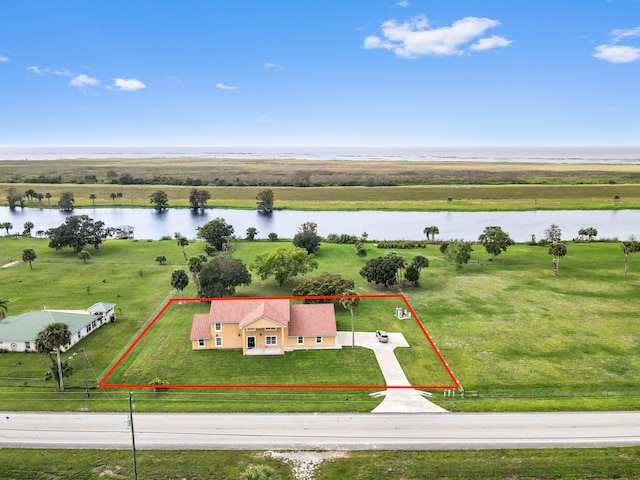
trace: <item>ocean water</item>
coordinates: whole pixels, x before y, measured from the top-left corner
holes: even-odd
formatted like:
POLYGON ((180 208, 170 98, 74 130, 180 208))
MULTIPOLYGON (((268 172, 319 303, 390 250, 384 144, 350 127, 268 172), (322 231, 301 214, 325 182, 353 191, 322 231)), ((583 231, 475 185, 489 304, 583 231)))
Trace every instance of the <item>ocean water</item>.
POLYGON ((47 160, 93 158, 183 158, 187 157, 243 159, 282 159, 319 160, 438 161, 573 163, 599 164, 597 163, 640 164, 640 146, 512 147, 440 147, 418 146, 394 147, 342 146, 256 146, 248 147, 226 146, 50 146, 0 145, 0 160, 47 160))

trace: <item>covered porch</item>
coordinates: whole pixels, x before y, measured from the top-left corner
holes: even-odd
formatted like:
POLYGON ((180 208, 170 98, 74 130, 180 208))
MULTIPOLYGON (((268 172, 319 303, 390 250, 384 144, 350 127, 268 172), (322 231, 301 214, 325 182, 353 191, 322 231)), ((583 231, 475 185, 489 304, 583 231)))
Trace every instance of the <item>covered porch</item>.
POLYGON ((247 348, 242 352, 246 355, 280 355, 284 353, 282 348, 278 346, 271 346, 267 347, 261 347, 247 348))

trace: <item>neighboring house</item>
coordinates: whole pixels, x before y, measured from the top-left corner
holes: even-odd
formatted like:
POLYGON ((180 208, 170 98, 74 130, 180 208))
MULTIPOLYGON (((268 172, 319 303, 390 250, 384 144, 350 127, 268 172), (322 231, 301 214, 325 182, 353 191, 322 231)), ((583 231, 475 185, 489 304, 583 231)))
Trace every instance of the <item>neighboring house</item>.
POLYGON ((125 225, 121 225, 115 228, 115 238, 118 239, 133 239, 134 237, 134 228, 133 226, 125 225))
POLYGON ((99 302, 84 310, 48 310, 44 308, 40 311, 35 311, 8 317, 0 321, 0 352, 35 352, 35 341, 38 333, 52 323, 58 322, 67 324, 71 333, 71 341, 68 345, 62 346, 65 351, 94 330, 107 323, 115 321, 114 303, 99 302))
POLYGON ((337 329, 333 304, 292 304, 286 299, 223 299, 211 301, 210 313, 194 315, 190 337, 193 349, 242 349, 244 354, 282 354, 286 351, 301 349, 336 348, 337 329))

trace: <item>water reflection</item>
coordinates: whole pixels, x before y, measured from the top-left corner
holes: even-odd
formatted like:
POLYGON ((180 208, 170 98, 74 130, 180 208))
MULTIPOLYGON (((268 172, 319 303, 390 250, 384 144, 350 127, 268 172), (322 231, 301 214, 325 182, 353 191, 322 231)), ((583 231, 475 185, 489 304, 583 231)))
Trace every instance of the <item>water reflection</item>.
POLYGON ((19 208, 11 210, 7 207, 0 207, 0 223, 9 222, 13 224, 12 233, 22 232, 24 222, 31 221, 35 226, 33 232, 59 226, 69 214, 87 215, 95 220, 102 220, 107 226, 132 225, 136 239, 158 239, 179 232, 188 238, 194 238, 198 227, 218 217, 222 218, 235 227, 235 236, 244 237, 248 227, 258 228, 257 238, 266 238, 272 232, 277 234, 279 238, 292 238, 301 224, 309 221, 318 224, 318 234, 325 236, 331 233, 359 235, 367 231, 370 240, 422 239, 424 227, 434 225, 439 228, 440 233, 437 238, 475 240, 486 226, 499 225, 517 242, 529 241, 532 234, 541 239, 544 231, 552 222, 559 225, 566 240, 576 237, 578 230, 587 227, 594 227, 599 231, 598 238, 611 238, 626 239, 631 235, 640 236, 640 210, 564 211, 495 212, 408 212, 374 211, 278 211, 268 214, 250 210, 210 209, 195 212, 188 209, 172 209, 159 213, 152 209, 134 208, 77 208, 71 213, 39 208, 19 208))

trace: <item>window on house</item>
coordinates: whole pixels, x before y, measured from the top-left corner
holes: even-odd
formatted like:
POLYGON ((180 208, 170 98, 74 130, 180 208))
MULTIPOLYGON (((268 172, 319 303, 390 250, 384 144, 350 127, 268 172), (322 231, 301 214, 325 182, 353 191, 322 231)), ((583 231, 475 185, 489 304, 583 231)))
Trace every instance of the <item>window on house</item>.
POLYGON ((322 338, 321 336, 317 336, 316 339, 316 344, 322 344, 322 338))
POLYGON ((300 344, 298 345, 304 344, 304 337, 300 337, 302 336, 298 337, 297 338, 297 344, 300 344))
POLYGON ((220 322, 216 322, 214 328, 216 332, 218 332, 222 331, 222 324, 220 322))
POLYGON ((31 342, 27 341, 25 343, 25 349, 28 350, 30 349, 30 343, 31 342))
POLYGON ((274 327, 268 327, 264 329, 266 330, 264 331, 275 331, 278 329, 274 327))
POLYGON ((255 328, 246 328, 246 331, 250 331, 252 332, 256 330, 255 328))
POLYGON ((205 339, 198 339, 198 347, 205 347, 205 339))
POLYGON ((265 337, 266 345, 276 345, 277 343, 277 337, 275 336, 267 336, 265 337))
POLYGON ((223 343, 222 342, 222 338, 220 337, 216 337, 215 342, 216 347, 222 347, 223 343))

